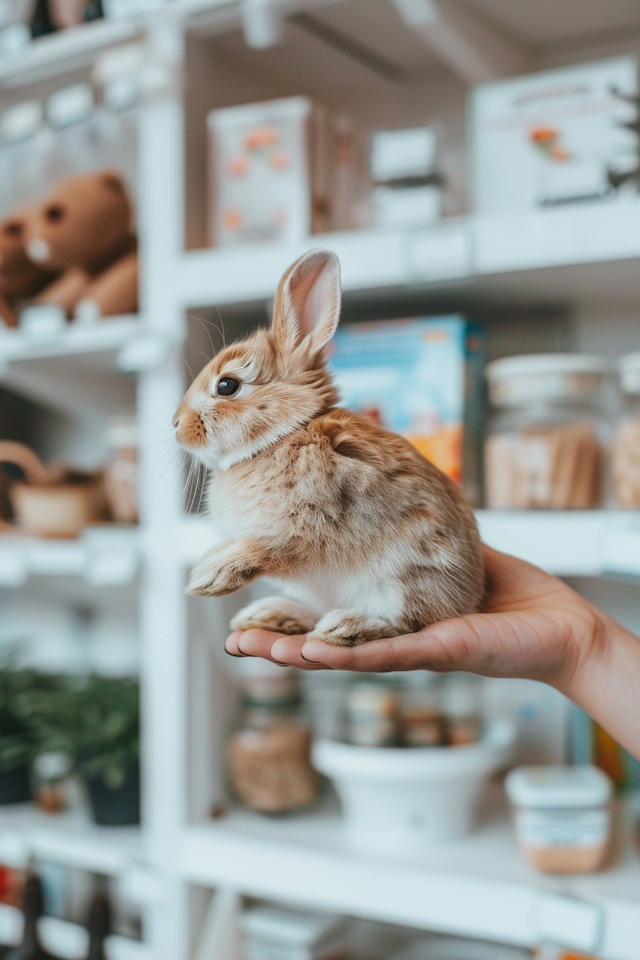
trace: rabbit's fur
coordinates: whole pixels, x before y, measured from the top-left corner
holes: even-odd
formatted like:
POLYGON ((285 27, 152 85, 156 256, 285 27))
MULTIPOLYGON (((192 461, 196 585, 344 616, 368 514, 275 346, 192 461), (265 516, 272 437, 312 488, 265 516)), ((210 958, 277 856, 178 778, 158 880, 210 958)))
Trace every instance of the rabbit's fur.
POLYGON ((276 596, 247 605, 231 622, 234 629, 262 628, 292 635, 311 631, 311 637, 343 645, 412 632, 434 621, 479 610, 484 595, 484 575, 480 541, 474 517, 455 484, 404 439, 337 406, 338 396, 322 355, 337 326, 340 312, 339 262, 333 253, 317 250, 302 256, 283 276, 275 299, 272 326, 222 350, 199 374, 182 401, 174 421, 179 442, 213 471, 209 489, 209 510, 220 542, 192 572, 187 592, 204 597, 228 595, 262 576, 274 578, 291 600, 276 596), (233 396, 216 396, 221 378, 232 377, 241 384, 233 396))

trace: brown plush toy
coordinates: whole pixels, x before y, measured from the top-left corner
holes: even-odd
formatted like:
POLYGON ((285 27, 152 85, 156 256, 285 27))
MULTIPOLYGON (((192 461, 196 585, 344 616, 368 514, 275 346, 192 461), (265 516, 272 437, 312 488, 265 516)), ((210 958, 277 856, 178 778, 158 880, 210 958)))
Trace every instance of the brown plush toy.
POLYGON ((78 176, 61 183, 38 209, 28 224, 26 249, 31 260, 44 269, 61 271, 59 277, 36 298, 36 304, 58 304, 68 316, 90 321, 103 316, 136 312, 138 299, 138 266, 135 236, 131 228, 132 210, 125 184, 119 174, 109 170, 103 170, 93 174, 78 176))
POLYGON ((21 302, 31 299, 43 290, 55 277, 55 272, 45 270, 28 259, 25 247, 25 239, 28 221, 33 214, 32 208, 23 208, 15 211, 0 222, 0 318, 7 327, 17 326, 17 311, 21 302))

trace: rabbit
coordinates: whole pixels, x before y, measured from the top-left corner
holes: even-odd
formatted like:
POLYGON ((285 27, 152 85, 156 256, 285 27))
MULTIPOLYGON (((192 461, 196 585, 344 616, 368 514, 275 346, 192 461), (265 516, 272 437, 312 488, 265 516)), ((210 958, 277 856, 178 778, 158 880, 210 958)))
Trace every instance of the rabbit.
POLYGON ((282 277, 274 303, 272 325, 221 350, 196 377, 177 410, 173 423, 178 442, 212 471, 208 492, 209 513, 219 542, 192 571, 186 592, 194 596, 217 597, 233 593, 260 577, 274 578, 286 595, 251 602, 230 621, 233 630, 259 628, 291 635, 309 633, 311 638, 345 646, 414 632, 432 622, 480 610, 484 593, 484 573, 480 540, 473 513, 455 484, 405 439, 338 406, 337 392, 323 354, 337 327, 341 306, 340 264, 331 251, 311 250, 295 262, 282 277))

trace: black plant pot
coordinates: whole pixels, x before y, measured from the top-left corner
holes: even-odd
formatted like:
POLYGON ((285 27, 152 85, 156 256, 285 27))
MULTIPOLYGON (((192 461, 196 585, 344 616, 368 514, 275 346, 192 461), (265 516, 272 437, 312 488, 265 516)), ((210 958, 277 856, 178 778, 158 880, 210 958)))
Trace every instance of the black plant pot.
POLYGON ((6 771, 0 771, 0 805, 4 805, 26 802, 32 800, 32 793, 30 779, 30 770, 28 765, 22 765, 6 771))
POLYGON ((94 821, 97 825, 111 826, 122 826, 140 824, 140 774, 139 767, 136 763, 129 768, 122 784, 116 788, 109 787, 101 776, 93 777, 84 777, 94 821))

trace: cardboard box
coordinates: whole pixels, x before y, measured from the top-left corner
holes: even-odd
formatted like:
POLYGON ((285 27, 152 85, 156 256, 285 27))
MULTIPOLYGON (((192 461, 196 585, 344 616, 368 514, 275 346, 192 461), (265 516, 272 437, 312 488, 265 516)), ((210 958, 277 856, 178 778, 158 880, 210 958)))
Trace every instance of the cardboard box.
POLYGON ((412 442, 421 453, 462 486, 465 495, 471 503, 479 502, 479 457, 482 420, 482 373, 484 358, 484 337, 482 328, 460 316, 448 316, 431 319, 415 319, 353 324, 340 328, 329 348, 331 369, 336 379, 343 405, 356 412, 369 415, 386 428, 403 435, 412 442))
POLYGON ((612 198, 616 195, 609 180, 609 171, 623 173, 636 167, 638 159, 638 136, 622 126, 635 118, 636 108, 615 94, 634 95, 638 88, 638 71, 635 57, 625 56, 482 85, 473 90, 470 101, 470 123, 472 139, 472 172, 474 207, 479 213, 509 213, 575 201, 612 198))
POLYGON ((336 116, 304 97, 293 97, 211 111, 207 119, 209 138, 209 232, 212 245, 227 246, 258 241, 297 242, 314 233, 350 226, 351 209, 357 187, 355 137, 348 118, 336 116))

